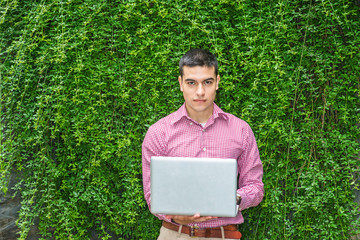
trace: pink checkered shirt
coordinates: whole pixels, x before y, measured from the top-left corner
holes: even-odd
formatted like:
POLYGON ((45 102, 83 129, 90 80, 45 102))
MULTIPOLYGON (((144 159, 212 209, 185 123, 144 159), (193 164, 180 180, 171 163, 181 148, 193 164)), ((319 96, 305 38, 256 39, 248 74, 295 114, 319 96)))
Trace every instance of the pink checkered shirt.
MULTIPOLYGON (((223 112, 214 102, 213 114, 204 127, 195 121, 189 118, 186 111, 185 104, 176 111, 158 121, 149 128, 142 145, 142 157, 143 183, 145 199, 151 211, 150 172, 150 157, 155 156, 192 157, 227 158, 232 158, 237 159, 239 179, 237 192, 242 198, 238 213, 236 217, 229 217, 219 218, 205 222, 188 224, 192 226, 196 225, 200 228, 209 228, 222 226, 232 224, 240 224, 244 222, 241 210, 258 205, 262 200, 264 194, 264 190, 262 181, 263 169, 254 135, 249 125, 244 121, 231 114, 223 112)), ((160 220, 171 221, 165 215, 158 214, 156 215, 160 220)))

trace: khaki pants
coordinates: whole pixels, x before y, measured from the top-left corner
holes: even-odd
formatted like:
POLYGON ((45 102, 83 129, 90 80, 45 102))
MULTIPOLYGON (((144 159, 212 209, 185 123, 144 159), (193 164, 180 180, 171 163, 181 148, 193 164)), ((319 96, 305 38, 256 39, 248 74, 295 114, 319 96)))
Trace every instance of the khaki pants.
MULTIPOLYGON (((222 238, 202 238, 192 237, 191 237, 188 235, 183 233, 179 233, 175 231, 173 231, 162 226, 160 230, 160 234, 157 240, 218 240, 222 238)), ((223 238, 223 239, 227 239, 225 238, 223 238)))

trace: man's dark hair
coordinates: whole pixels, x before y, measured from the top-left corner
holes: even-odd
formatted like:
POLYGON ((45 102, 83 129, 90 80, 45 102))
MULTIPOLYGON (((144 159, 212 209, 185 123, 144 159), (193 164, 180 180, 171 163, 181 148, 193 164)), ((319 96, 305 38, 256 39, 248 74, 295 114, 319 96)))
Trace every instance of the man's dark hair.
POLYGON ((190 50, 184 54, 179 63, 179 69, 181 77, 183 76, 183 67, 185 66, 192 67, 199 66, 214 67, 216 77, 218 74, 218 63, 216 57, 209 50, 199 49, 192 49, 190 50))

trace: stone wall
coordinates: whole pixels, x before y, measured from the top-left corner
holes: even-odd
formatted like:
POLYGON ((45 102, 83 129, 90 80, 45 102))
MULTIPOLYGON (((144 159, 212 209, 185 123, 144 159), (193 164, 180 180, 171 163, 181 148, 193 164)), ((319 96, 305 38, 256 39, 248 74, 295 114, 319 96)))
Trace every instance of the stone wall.
MULTIPOLYGON (((9 190, 6 196, 2 193, 0 195, 0 240, 15 240, 21 235, 17 234, 19 230, 15 223, 18 217, 18 212, 21 206, 21 198, 19 193, 14 197, 15 192, 12 188, 15 186, 17 177, 14 173, 11 176, 8 188, 9 190)), ((28 235, 27 240, 33 240, 38 239, 41 237, 38 233, 36 226, 32 226, 28 235)))

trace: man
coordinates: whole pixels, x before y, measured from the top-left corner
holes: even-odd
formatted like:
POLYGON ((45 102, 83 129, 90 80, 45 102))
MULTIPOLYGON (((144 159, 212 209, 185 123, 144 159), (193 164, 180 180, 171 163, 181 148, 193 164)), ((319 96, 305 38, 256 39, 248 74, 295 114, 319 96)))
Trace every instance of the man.
POLYGON ((218 72, 218 63, 215 56, 207 50, 199 49, 192 49, 183 56, 179 63, 180 73, 178 80, 185 102, 177 111, 161 119, 150 127, 143 142, 142 148, 143 182, 145 198, 151 211, 150 172, 150 157, 155 156, 193 157, 228 158, 237 159, 239 177, 237 194, 239 207, 239 211, 236 217, 228 217, 220 218, 209 216, 200 216, 196 214, 192 216, 171 216, 159 214, 155 215, 164 222, 158 239, 194 239, 189 237, 189 233, 197 235, 202 239, 238 239, 242 236, 237 230, 236 225, 244 222, 241 211, 247 208, 256 206, 262 201, 264 190, 262 181, 263 169, 254 135, 248 124, 244 121, 228 113, 223 112, 214 102, 220 79, 218 72))

